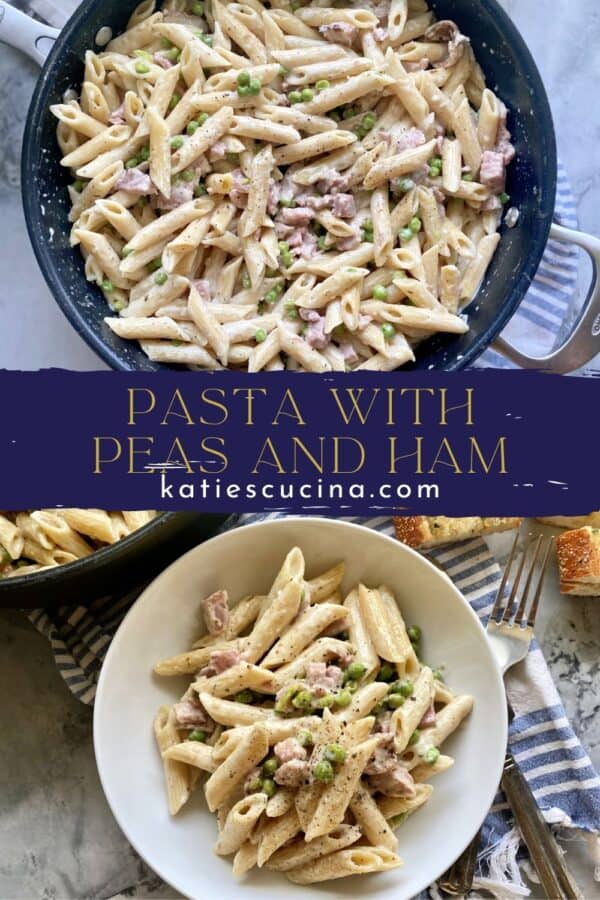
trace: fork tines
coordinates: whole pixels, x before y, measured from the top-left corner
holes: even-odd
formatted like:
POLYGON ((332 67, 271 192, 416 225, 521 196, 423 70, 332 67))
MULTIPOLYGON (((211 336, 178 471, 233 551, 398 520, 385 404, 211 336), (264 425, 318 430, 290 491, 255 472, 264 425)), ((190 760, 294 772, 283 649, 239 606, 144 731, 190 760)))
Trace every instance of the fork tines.
POLYGON ((499 624, 510 624, 522 627, 533 627, 538 608, 543 582, 546 572, 553 539, 529 534, 523 547, 519 549, 518 544, 520 535, 517 531, 490 617, 490 622, 495 621, 499 624), (504 606, 504 594, 515 561, 516 569, 509 597, 504 606), (536 568, 540 559, 542 560, 537 576, 535 587, 533 585, 536 568), (533 587, 533 598, 528 614, 526 608, 533 587), (519 600, 520 585, 524 582, 519 600), (518 605, 514 612, 517 601, 518 605))

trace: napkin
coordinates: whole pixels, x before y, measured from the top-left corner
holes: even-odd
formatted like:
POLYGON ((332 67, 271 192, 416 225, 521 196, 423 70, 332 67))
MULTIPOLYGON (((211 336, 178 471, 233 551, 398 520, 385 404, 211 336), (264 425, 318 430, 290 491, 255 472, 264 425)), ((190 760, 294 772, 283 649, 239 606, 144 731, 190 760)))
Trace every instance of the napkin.
MULTIPOLYGON (((506 678, 507 692, 515 714, 509 730, 509 746, 516 761, 526 779, 547 822, 556 826, 586 832, 592 841, 600 831, 600 780, 586 752, 570 726, 540 648, 534 641, 526 660, 514 667, 506 678)), ((50 611, 39 610, 29 613, 29 619, 50 640, 59 671, 72 692, 84 703, 93 704, 101 664, 114 633, 135 596, 131 594, 126 597, 97 601, 88 607, 65 607, 50 611)), ((484 823, 475 889, 485 889, 500 898, 526 896, 529 892, 523 881, 520 863, 527 860, 522 851, 520 836, 512 821, 512 814, 500 790, 484 823)), ((490 613, 501 578, 501 570, 482 539, 435 549, 427 554, 452 580, 484 622, 490 613)), ((387 534, 394 535, 390 518, 352 520, 387 534)), ((277 516, 254 514, 241 517, 239 525, 277 516)))

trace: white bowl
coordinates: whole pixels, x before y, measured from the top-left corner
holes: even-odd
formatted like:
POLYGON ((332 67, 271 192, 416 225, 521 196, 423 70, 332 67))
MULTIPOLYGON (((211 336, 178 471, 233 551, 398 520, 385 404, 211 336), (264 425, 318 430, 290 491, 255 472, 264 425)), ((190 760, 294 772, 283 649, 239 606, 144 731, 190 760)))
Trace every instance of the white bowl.
POLYGON ((476 615, 448 578, 423 557, 387 536, 352 523, 304 517, 266 521, 229 531, 202 544, 175 562, 145 590, 123 621, 109 649, 99 680, 94 717, 94 735, 96 758, 102 784, 115 818, 133 847, 163 879, 185 895, 196 899, 211 894, 225 900, 243 897, 272 898, 309 896, 342 897, 356 895, 405 900, 419 893, 443 873, 469 843, 488 812, 499 782, 507 740, 506 705, 502 679, 476 615), (449 685, 456 691, 475 695, 474 711, 459 730, 444 744, 444 751, 455 757, 455 767, 435 778, 432 800, 404 823, 398 833, 404 866, 388 873, 342 879, 308 888, 291 884, 279 873, 255 870, 240 883, 234 878, 229 861, 212 855, 217 825, 199 790, 174 820, 168 815, 161 762, 153 738, 152 721, 158 706, 178 700, 190 679, 159 678, 151 673, 155 661, 186 650, 197 633, 199 599, 224 586, 233 598, 266 591, 287 551, 297 544, 304 552, 309 577, 344 559, 346 565, 345 590, 361 580, 373 586, 385 582, 394 590, 406 622, 422 626, 424 657, 431 665, 444 665, 449 685))

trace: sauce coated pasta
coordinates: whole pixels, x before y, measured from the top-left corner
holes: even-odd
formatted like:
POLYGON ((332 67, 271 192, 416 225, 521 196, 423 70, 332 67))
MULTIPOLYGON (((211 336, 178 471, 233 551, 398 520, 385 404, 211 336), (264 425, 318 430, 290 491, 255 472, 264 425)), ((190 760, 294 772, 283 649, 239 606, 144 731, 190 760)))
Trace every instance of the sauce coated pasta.
POLYGON ((72 173, 72 243, 82 249, 87 277, 101 288, 112 311, 105 324, 122 339, 136 340, 152 361, 208 369, 347 371, 359 369, 391 371, 413 360, 418 343, 436 332, 463 334, 469 327, 461 311, 475 295, 498 244, 507 166, 514 156, 503 103, 487 86, 468 39, 451 20, 436 22, 424 0, 383 0, 376 4, 302 4, 286 0, 234 2, 170 0, 160 8, 146 0, 133 13, 127 31, 111 40, 101 53, 87 52, 81 96, 53 106, 64 164, 72 173))
POLYGON ((417 626, 406 627, 392 592, 385 584, 373 589, 360 583, 343 595, 344 563, 308 579, 301 549, 290 550, 266 595, 245 597, 230 608, 227 590, 217 590, 201 603, 207 632, 186 652, 155 664, 156 675, 192 677, 190 686, 178 703, 160 708, 153 726, 164 769, 169 810, 175 816, 198 786, 199 775, 206 773, 203 789, 209 810, 217 816, 218 836, 214 849, 218 855, 233 857, 233 871, 238 877, 257 866, 281 872, 295 883, 305 884, 400 867, 395 829, 429 799, 434 789, 429 780, 454 764, 439 748, 473 708, 472 696, 454 694, 441 679, 441 674, 420 661, 421 631, 417 626))
POLYGON ((145 525, 157 515, 154 511, 134 511, 114 512, 92 509, 73 509, 62 508, 56 509, 9 512, 0 512, 0 577, 20 576, 66 564, 90 555, 101 547, 115 543, 145 525))

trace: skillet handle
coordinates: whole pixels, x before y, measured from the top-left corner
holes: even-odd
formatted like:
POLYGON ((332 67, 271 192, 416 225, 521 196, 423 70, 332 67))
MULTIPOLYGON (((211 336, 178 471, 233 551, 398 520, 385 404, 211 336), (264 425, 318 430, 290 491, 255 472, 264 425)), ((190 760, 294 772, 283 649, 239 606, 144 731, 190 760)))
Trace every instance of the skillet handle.
POLYGON ((7 3, 0 1, 0 40, 26 53, 39 65, 43 65, 47 56, 60 32, 59 30, 38 21, 24 14, 7 3))
POLYGON ((520 351, 502 338, 497 339, 493 346, 496 350, 521 367, 538 369, 557 374, 566 374, 583 366, 600 352, 600 240, 590 235, 553 224, 549 236, 555 240, 574 243, 586 250, 592 261, 592 280, 582 312, 571 333, 564 343, 556 350, 544 357, 532 357, 520 351))

